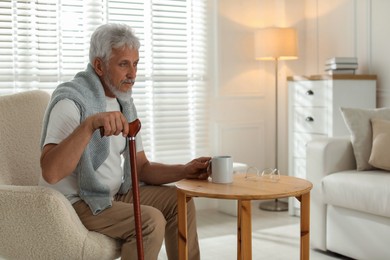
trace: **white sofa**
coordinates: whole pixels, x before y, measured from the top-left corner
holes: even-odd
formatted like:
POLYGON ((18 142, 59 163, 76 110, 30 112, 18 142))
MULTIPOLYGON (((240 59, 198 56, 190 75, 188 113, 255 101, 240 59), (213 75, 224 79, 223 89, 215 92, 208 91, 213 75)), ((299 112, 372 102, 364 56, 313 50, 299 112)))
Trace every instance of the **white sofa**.
POLYGON ((313 183, 313 189, 311 193, 311 247, 319 249, 332 251, 355 259, 376 260, 390 259, 390 172, 382 170, 373 169, 364 171, 357 171, 355 156, 350 137, 330 137, 311 141, 307 146, 307 179, 313 183))

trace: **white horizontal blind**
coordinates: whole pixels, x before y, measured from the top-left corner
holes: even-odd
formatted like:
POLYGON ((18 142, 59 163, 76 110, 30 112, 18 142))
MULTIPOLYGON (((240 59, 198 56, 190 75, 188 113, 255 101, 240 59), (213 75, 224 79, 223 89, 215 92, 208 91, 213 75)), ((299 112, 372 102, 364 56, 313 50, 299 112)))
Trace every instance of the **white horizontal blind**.
POLYGON ((134 88, 134 96, 143 126, 144 145, 148 150, 152 160, 171 162, 179 160, 186 161, 198 155, 207 153, 208 148, 207 119, 207 111, 205 90, 206 38, 205 18, 206 8, 204 2, 180 0, 176 1, 124 1, 119 6, 117 2, 108 2, 108 20, 117 22, 125 20, 135 28, 137 34, 143 42, 140 53, 142 58, 139 65, 138 82, 134 88))
POLYGON ((197 156, 208 154, 208 113, 206 89, 206 11, 205 0, 172 0, 168 1, 146 0, 86 0, 30 0, 9 0, 0 2, 0 94, 16 92, 34 88, 45 89, 50 92, 61 82, 69 80, 80 70, 84 70, 88 61, 89 38, 92 32, 97 26, 105 22, 117 22, 129 24, 141 40, 140 59, 137 80, 133 90, 134 97, 142 124, 142 132, 145 150, 151 160, 163 162, 185 162, 197 156))
POLYGON ((27 0, 21 1, 0 1, 0 71, 1 75, 0 82, 0 89, 1 93, 15 92, 35 88, 51 90, 55 88, 59 83, 70 79, 79 71, 85 68, 88 55, 89 36, 96 25, 102 23, 102 5, 98 11, 94 10, 99 1, 92 5, 91 1, 59 1, 47 0, 31 1, 27 0), (100 18, 93 15, 95 13, 99 14, 100 18))

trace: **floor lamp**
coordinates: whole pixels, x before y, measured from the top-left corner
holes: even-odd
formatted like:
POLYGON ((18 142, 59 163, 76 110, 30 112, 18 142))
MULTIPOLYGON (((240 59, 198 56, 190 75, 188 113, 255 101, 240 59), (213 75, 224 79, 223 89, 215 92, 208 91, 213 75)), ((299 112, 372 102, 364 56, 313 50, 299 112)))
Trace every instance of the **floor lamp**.
MULTIPOLYGON (((291 28, 285 28, 271 27, 269 28, 260 29, 255 32, 255 56, 256 60, 269 60, 274 62, 275 66, 275 132, 275 169, 278 169, 278 64, 279 60, 286 60, 297 59, 297 35, 295 29, 291 28)), ((273 201, 261 203, 259 207, 261 209, 271 211, 286 211, 288 208, 288 203, 277 199, 273 201)))

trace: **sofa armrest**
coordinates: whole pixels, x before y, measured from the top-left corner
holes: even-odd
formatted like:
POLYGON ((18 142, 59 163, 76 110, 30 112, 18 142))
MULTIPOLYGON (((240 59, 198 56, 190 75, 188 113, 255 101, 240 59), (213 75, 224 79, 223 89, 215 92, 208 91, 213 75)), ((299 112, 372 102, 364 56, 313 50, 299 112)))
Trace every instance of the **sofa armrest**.
MULTIPOLYGON (((95 232, 88 231, 81 222, 72 206, 66 198, 60 193, 50 188, 35 186, 24 186, 0 185, 0 256, 11 259, 81 259, 85 254, 94 249, 101 247, 103 241, 106 246, 105 251, 110 254, 109 258, 105 255, 99 259, 113 258, 118 253, 112 254, 111 248, 118 248, 117 241, 95 232)), ((99 258, 98 252, 96 252, 95 259, 99 258)))
POLYGON ((327 137, 325 138, 319 138, 308 142, 306 150, 307 154, 306 159, 306 175, 308 180, 312 182, 313 186, 311 193, 311 203, 310 207, 311 215, 311 245, 316 248, 326 250, 326 206, 323 201, 322 197, 321 184, 322 179, 327 175, 337 172, 347 170, 356 169, 356 163, 351 142, 350 137, 327 137))
POLYGON ((354 155, 351 141, 349 137, 327 137, 325 138, 318 138, 308 142, 307 147, 307 167, 308 173, 312 179, 312 181, 318 181, 327 175, 336 172, 347 170, 356 169, 356 163, 354 155))

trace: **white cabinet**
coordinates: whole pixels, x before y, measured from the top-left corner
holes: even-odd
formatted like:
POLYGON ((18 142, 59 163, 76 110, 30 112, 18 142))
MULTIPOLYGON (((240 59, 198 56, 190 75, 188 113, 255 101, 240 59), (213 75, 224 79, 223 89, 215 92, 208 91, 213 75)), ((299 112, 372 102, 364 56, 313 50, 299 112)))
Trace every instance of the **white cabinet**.
MULTIPOLYGON (((307 142, 317 137, 350 135, 344 121, 339 107, 349 107, 372 108, 376 107, 376 75, 319 75, 317 76, 295 76, 287 78, 288 82, 288 138, 289 142, 288 167, 289 175, 302 178, 306 178, 306 146, 307 142)), ((299 202, 295 199, 289 199, 289 213, 292 215, 299 215, 300 211, 299 206, 299 202)))

